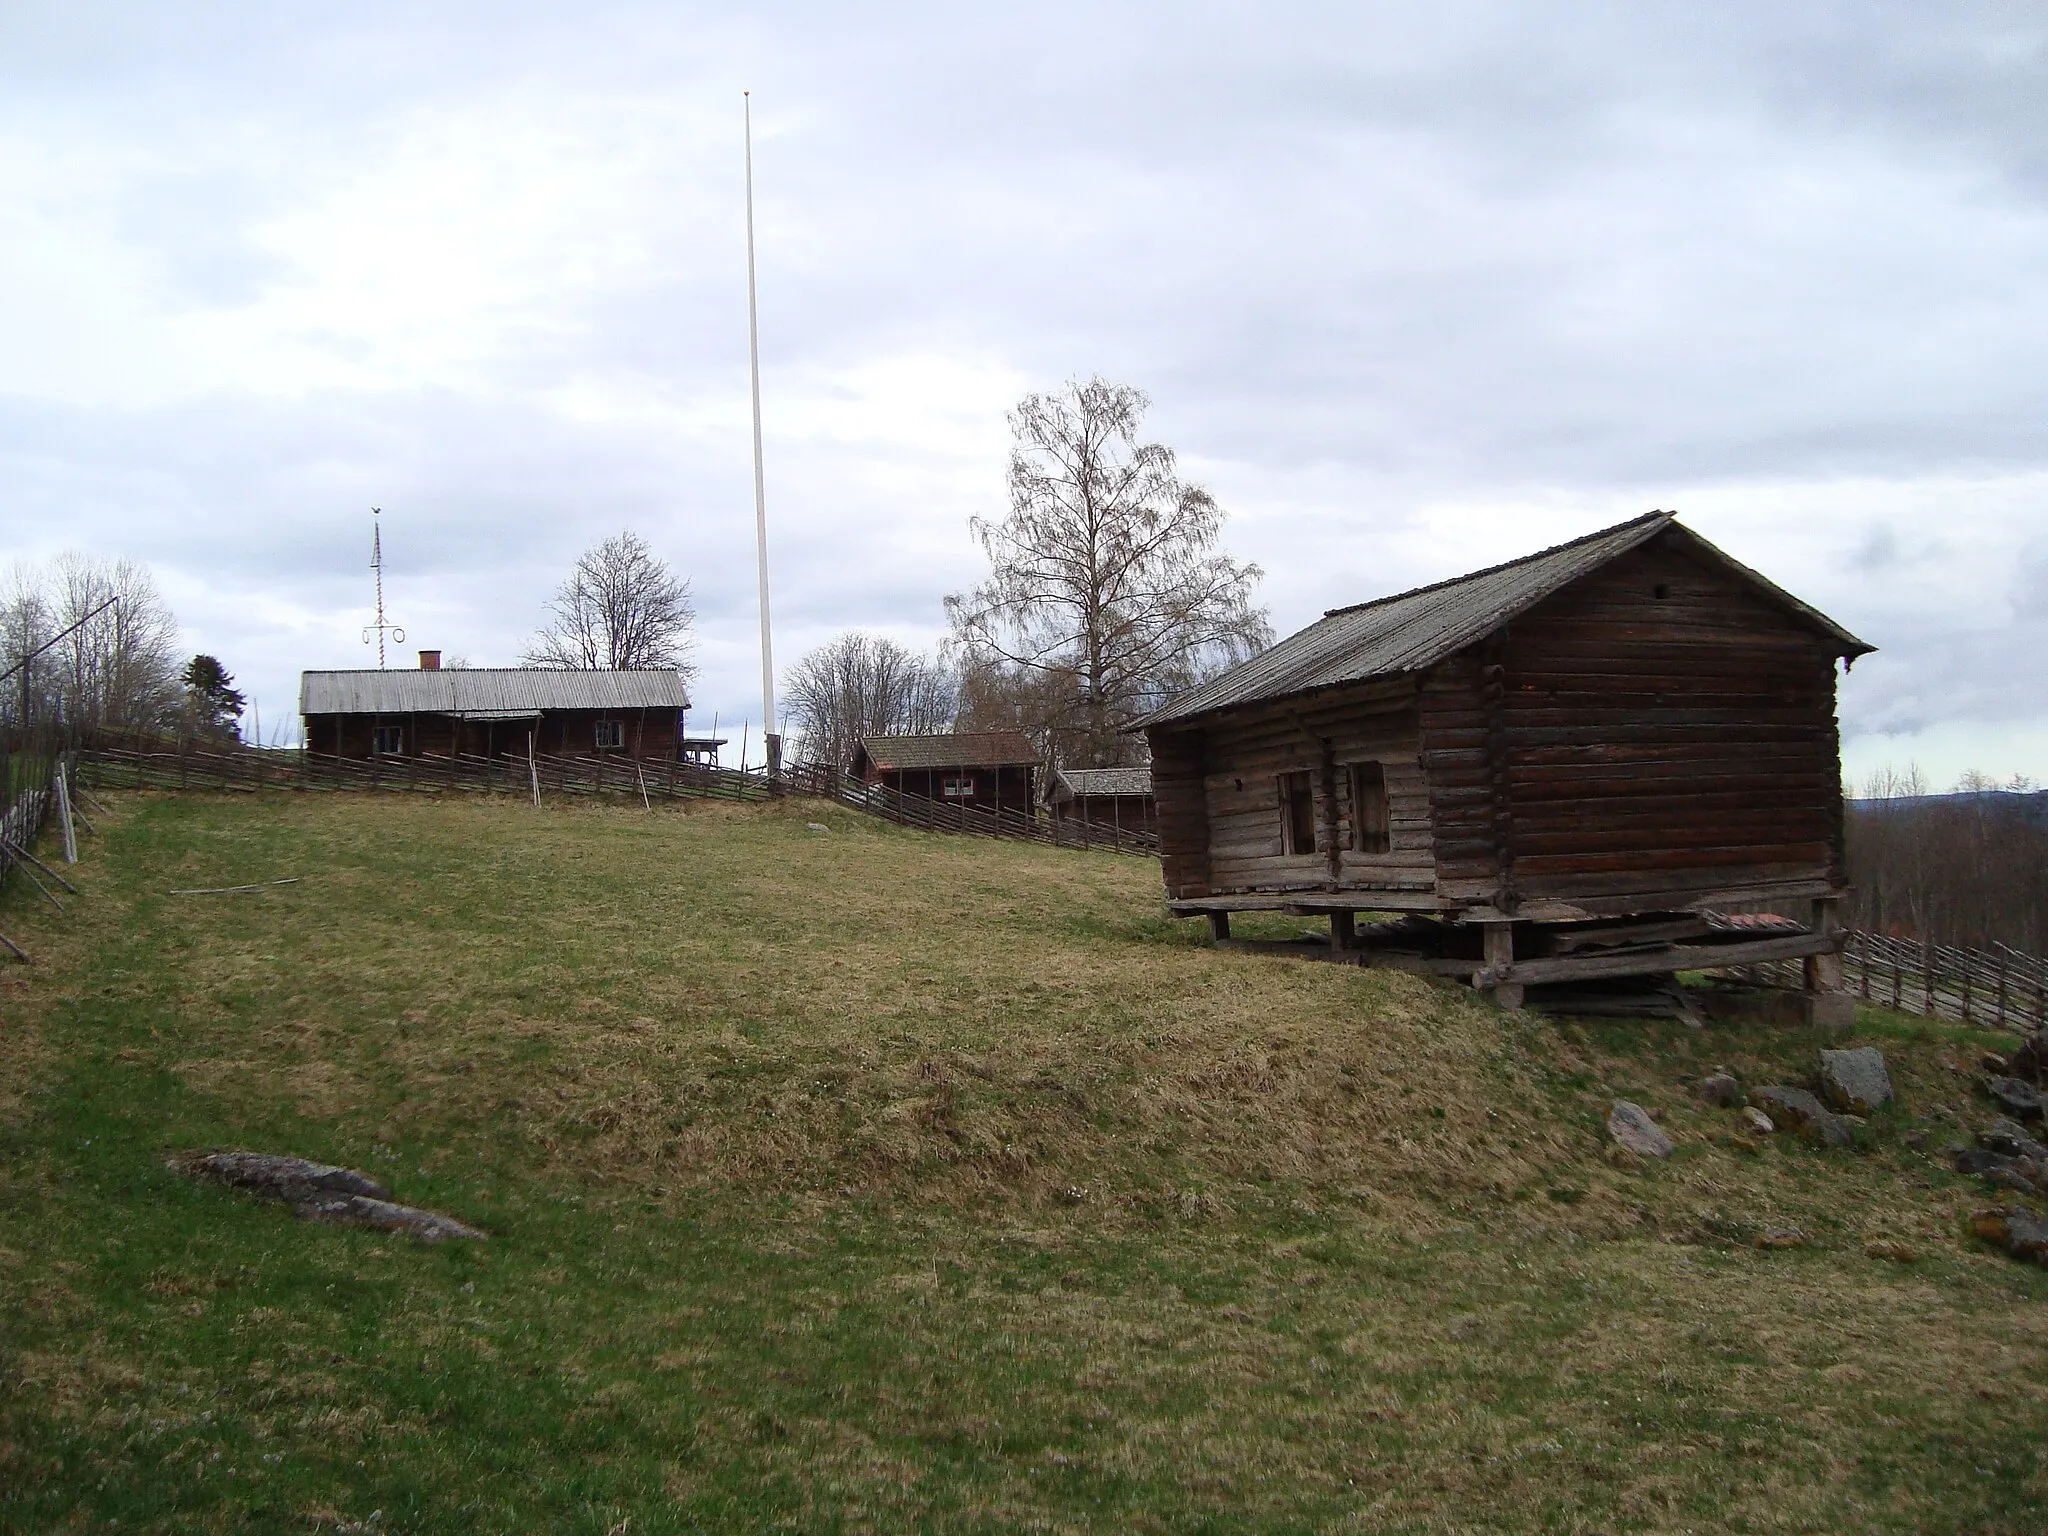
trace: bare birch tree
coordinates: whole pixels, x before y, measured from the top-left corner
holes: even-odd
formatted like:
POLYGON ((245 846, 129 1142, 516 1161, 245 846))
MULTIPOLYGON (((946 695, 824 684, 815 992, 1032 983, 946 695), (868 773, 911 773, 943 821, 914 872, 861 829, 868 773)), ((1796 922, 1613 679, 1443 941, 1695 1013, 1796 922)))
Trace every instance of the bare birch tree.
POLYGON ((1172 449, 1138 440, 1139 425, 1149 402, 1142 392, 1095 377, 1055 393, 1029 396, 1011 412, 1010 514, 999 522, 976 518, 969 526, 991 561, 991 576, 973 591, 945 599, 955 640, 970 662, 1041 684, 1020 691, 1042 745, 1078 765, 1115 765, 1143 751, 1118 729, 1166 698, 1271 643, 1266 613, 1251 603, 1260 568, 1234 561, 1216 548, 1225 514, 1207 490, 1179 479, 1172 449))
MULTIPOLYGON (((0 652, 12 663, 60 634, 64 637, 30 664, 26 683, 32 716, 71 735, 108 729, 156 732, 176 726, 181 698, 177 680, 177 625, 146 567, 124 560, 112 560, 70 552, 62 555, 47 569, 16 565, 0 598, 0 652)), ((8 683, 1 705, 11 716, 20 714, 23 682, 19 674, 8 683)))
POLYGON ((851 630, 805 655, 785 675, 782 691, 799 739, 799 754, 813 761, 846 765, 857 742, 864 736, 939 732, 952 728, 958 703, 959 678, 944 661, 914 652, 885 637, 851 630))
POLYGON ((672 669, 692 677, 690 630, 695 617, 688 581, 677 578, 638 535, 629 530, 607 539, 585 552, 549 603, 550 617, 523 658, 529 666, 565 669, 672 669))

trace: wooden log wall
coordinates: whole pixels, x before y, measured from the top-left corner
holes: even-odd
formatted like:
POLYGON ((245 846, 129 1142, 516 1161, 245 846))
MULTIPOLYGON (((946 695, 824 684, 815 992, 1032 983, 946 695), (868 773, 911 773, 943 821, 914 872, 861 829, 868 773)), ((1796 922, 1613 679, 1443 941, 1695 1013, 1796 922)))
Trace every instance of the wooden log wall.
POLYGON ((1446 895, 1499 896, 1506 878, 1511 897, 1562 899, 1713 890, 1805 880, 1842 882, 1841 799, 1834 656, 1830 641, 1715 567, 1661 540, 1618 559, 1515 621, 1496 653, 1503 672, 1489 679, 1490 651, 1476 650, 1436 668, 1422 686, 1423 761, 1430 775, 1437 859, 1446 895))
POLYGON ((1209 834, 1204 786, 1203 739, 1199 730, 1146 732, 1151 756, 1156 834, 1165 889, 1169 898, 1193 898, 1212 894, 1209 873, 1209 834))
MULTIPOLYGON (((1338 689, 1233 713, 1200 731, 1201 828, 1206 833, 1204 889, 1196 890, 1167 870, 1168 894, 1179 897, 1249 891, 1322 890, 1337 887, 1427 891, 1434 884, 1428 792, 1418 759, 1419 739, 1413 683, 1404 678, 1338 689), (1379 855, 1354 849, 1350 764, 1377 761, 1384 770, 1390 816, 1390 848, 1379 855), (1316 806, 1314 848, 1289 853, 1284 846, 1280 775, 1308 773, 1316 806)), ((1179 762, 1168 769, 1173 790, 1162 788, 1161 741, 1154 740, 1154 792, 1159 804, 1162 849, 1170 860, 1194 830, 1179 823, 1197 813, 1179 762)))

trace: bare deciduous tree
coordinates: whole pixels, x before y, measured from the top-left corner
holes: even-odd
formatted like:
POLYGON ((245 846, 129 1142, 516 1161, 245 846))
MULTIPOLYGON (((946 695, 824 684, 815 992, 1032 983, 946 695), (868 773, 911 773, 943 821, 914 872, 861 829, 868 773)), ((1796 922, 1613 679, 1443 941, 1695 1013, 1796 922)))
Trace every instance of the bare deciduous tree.
POLYGON ((2000 785, 1979 771, 1966 772, 1948 794, 1932 794, 1917 765, 1906 770, 1880 769, 1847 806, 1847 854, 1851 893, 1847 915, 1852 926, 1940 943, 1983 947, 1999 942, 2033 953, 2048 953, 2048 801, 2026 779, 2000 785))
POLYGON ((83 729, 158 730, 175 721, 180 701, 176 655, 177 625, 147 569, 132 562, 68 553, 58 558, 54 572, 56 623, 59 630, 85 619, 60 646, 66 713, 83 729))
POLYGON ((671 669, 692 676, 690 631, 695 615, 688 581, 677 578, 638 535, 629 530, 607 539, 585 552, 550 602, 551 621, 541 629, 524 658, 528 665, 564 669, 671 669))
MULTIPOLYGON (((66 552, 46 570, 16 565, 0 603, 0 651, 11 664, 59 634, 64 637, 29 667, 28 690, 33 717, 70 735, 109 729, 158 732, 176 725, 181 701, 176 660, 177 625, 146 568, 133 563, 66 552)), ((9 681, 1 706, 19 714, 22 684, 18 675, 9 681)))
POLYGON ((992 564, 990 578, 971 592, 945 599, 955 639, 970 663, 1010 669, 1049 685, 1023 692, 1044 715, 1033 723, 1036 733, 1066 761, 1091 765, 1119 764, 1143 749, 1118 729, 1156 703, 1271 643, 1266 614, 1250 601, 1260 569, 1231 560, 1215 546, 1225 514, 1207 490, 1179 479, 1172 450, 1137 438, 1147 399, 1140 391, 1095 377, 1054 394, 1030 395, 1011 413, 1010 512, 1000 523, 977 518, 970 525, 992 564))
POLYGON ((887 638, 853 630, 806 654, 784 675, 784 697, 799 740, 799 754, 813 761, 846 765, 856 744, 863 736, 938 732, 952 728, 957 706, 960 682, 953 668, 941 661, 910 650, 887 638))

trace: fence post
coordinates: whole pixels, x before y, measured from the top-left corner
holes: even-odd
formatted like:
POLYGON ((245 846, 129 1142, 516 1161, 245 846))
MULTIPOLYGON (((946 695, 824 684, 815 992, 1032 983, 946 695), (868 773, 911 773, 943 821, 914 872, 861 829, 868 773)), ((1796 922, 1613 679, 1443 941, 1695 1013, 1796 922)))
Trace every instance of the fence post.
POLYGON ((1936 1017, 1935 1006, 1935 945, 1930 938, 1923 940, 1923 958, 1924 1014, 1929 1017, 1936 1017))
POLYGON ((2007 1024, 2007 998, 2008 994, 2007 973, 2007 962, 2002 954, 1999 960, 1997 979, 1997 1025, 2002 1028, 2007 1024))

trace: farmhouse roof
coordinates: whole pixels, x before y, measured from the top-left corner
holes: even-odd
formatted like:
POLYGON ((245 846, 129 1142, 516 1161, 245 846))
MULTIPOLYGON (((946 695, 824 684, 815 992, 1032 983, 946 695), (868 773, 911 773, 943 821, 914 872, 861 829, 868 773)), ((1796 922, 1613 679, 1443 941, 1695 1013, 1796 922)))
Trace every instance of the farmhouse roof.
POLYGON ((1654 512, 1511 562, 1355 606, 1329 610, 1324 618, 1206 683, 1180 695, 1130 728, 1136 730, 1242 705, 1423 669, 1468 647, 1544 599, 1617 558, 1667 533, 1802 623, 1824 634, 1850 659, 1875 649, 1678 522, 1671 512, 1654 512))
POLYGON ((970 766, 985 767, 1031 764, 1037 761, 1037 751, 1020 731, 995 731, 896 736, 870 736, 861 739, 859 749, 876 768, 884 772, 970 766))
POLYGON ((1056 771, 1051 789, 1052 798, 1091 796, 1149 796, 1152 792, 1150 767, 1123 768, 1078 769, 1064 768, 1056 771))
POLYGON ((681 674, 671 670, 462 669, 305 671, 302 675, 300 711, 303 715, 436 713, 478 718, 529 718, 542 711, 579 710, 684 709, 689 703, 681 674))

